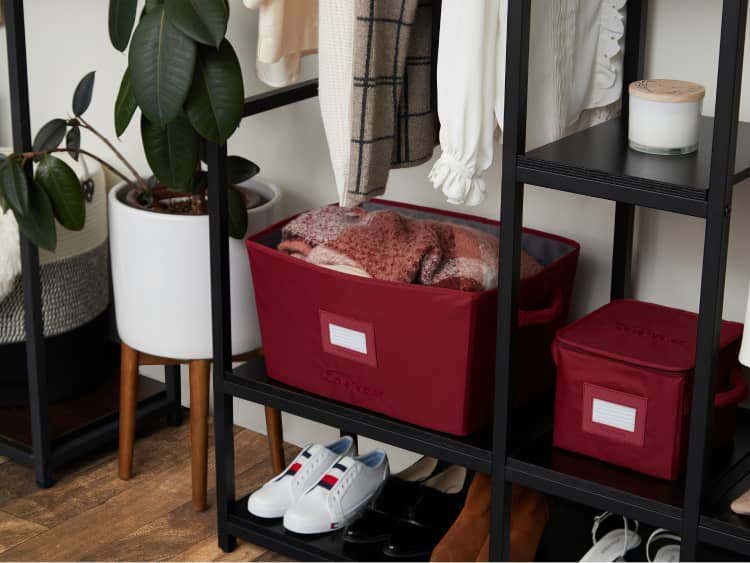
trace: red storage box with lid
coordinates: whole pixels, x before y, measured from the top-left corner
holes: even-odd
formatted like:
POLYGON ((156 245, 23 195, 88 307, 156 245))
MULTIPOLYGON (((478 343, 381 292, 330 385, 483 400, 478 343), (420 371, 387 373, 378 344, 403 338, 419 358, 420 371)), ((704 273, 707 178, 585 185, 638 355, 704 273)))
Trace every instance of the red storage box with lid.
MULTIPOLYGON (((559 331, 552 348, 557 370, 553 445, 671 481, 679 478, 684 468, 688 434, 691 393, 697 334, 697 314, 634 300, 619 300, 611 303, 559 331)), ((747 386, 742 376, 737 356, 743 329, 741 324, 726 321, 722 323, 716 389, 713 437, 715 447, 726 443, 734 434, 736 407, 747 394, 747 386)))
MULTIPOLYGON (((490 422, 494 371, 497 291, 471 292, 363 278, 325 269, 277 250, 282 228, 291 218, 252 237, 247 243, 268 374, 271 378, 318 395, 388 415, 399 420, 456 435, 466 435, 485 428, 490 422)), ((554 335, 566 320, 580 246, 574 241, 527 229, 523 237, 524 249, 544 266, 543 270, 521 283, 520 342, 523 377, 520 392, 526 398, 554 387, 554 368, 550 348, 554 335)), ((499 223, 470 216, 384 201, 365 204, 366 210, 391 209, 409 216, 453 221, 496 234, 499 223)))

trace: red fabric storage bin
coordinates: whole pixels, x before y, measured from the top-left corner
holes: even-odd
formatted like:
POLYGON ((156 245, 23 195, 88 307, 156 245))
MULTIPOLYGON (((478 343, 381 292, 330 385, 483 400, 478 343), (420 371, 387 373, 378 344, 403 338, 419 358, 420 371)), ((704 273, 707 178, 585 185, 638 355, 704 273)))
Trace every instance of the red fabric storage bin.
MULTIPOLYGON (((611 303, 559 331, 552 348, 557 370, 553 445, 671 481, 679 478, 684 468, 688 433, 692 379, 694 369, 697 332, 697 314, 634 300, 619 300, 611 303)), ((731 439, 734 433, 736 409, 747 393, 747 384, 742 376, 737 356, 743 329, 742 324, 726 321, 722 323, 715 403, 714 445, 719 446, 731 439)))
MULTIPOLYGON (((281 238, 281 228, 290 218, 249 239, 248 247, 268 376, 276 380, 338 401, 375 411, 410 423, 457 435, 466 435, 485 428, 490 423, 494 372, 497 290, 471 292, 362 278, 325 269, 275 250, 281 238)), ((566 320, 579 251, 577 242, 536 231, 525 230, 523 248, 541 262, 545 269, 521 283, 520 337, 522 377, 521 394, 526 398, 554 386, 554 368, 550 348, 555 333, 566 320)), ((486 219, 383 201, 365 204, 365 209, 389 208, 410 216, 438 219, 442 217, 486 231, 497 232, 500 224, 486 219)))

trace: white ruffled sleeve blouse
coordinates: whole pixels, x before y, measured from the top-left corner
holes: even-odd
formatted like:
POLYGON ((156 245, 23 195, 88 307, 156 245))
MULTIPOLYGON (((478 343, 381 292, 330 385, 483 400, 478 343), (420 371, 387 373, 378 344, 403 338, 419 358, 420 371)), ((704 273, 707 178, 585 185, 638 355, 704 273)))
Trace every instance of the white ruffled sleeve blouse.
MULTIPOLYGON (((507 0, 443 0, 437 70, 438 110, 441 125, 440 136, 442 155, 432 168, 429 177, 435 188, 442 190, 451 204, 477 205, 484 200, 486 189, 484 174, 493 161, 494 134, 498 124, 503 124, 507 0)), ((544 63, 546 70, 535 75, 535 80, 530 79, 529 88, 552 88, 555 104, 544 109, 549 113, 547 127, 561 136, 586 110, 607 106, 619 100, 622 89, 622 55, 624 39, 626 0, 547 0, 532 4, 532 27, 538 23, 552 36, 531 42, 530 48, 545 50, 530 57, 544 63)))

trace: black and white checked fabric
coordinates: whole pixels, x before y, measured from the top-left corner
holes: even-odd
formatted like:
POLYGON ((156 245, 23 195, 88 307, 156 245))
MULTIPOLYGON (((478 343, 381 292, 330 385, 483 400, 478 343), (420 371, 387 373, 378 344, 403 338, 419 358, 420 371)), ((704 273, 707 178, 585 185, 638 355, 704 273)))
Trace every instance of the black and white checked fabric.
POLYGON ((353 50, 352 145, 346 204, 352 206, 384 193, 390 168, 418 165, 429 159, 438 140, 438 128, 432 81, 432 2, 428 0, 356 0, 353 50))

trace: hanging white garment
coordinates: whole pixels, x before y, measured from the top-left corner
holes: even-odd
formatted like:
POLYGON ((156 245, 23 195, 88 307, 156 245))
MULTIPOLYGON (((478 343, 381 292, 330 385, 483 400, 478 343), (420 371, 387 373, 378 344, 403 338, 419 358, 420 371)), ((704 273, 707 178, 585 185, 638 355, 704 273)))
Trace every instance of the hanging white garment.
POLYGON ((351 0, 319 0, 319 102, 323 124, 328 143, 331 161, 340 201, 344 200, 344 191, 348 184, 351 143, 351 103, 353 84, 353 47, 355 2, 351 0))
POLYGON ((282 87, 298 81, 300 77, 301 61, 303 56, 317 52, 318 36, 318 0, 244 0, 245 6, 250 9, 258 9, 258 45, 256 63, 256 70, 258 78, 267 85, 274 87, 282 87))
MULTIPOLYGON (((495 130, 503 124, 507 11, 508 0, 443 0, 437 70, 438 108, 442 154, 428 175, 434 187, 443 191, 449 203, 479 205, 486 196, 484 174, 493 161, 495 130)), ((626 0, 547 0, 532 3, 529 74, 529 108, 540 107, 545 111, 528 113, 528 142, 539 144, 561 137, 582 121, 592 124, 592 115, 582 115, 589 110, 614 105, 620 97, 622 88, 622 56, 626 0)), ((611 111, 597 113, 597 121, 611 115, 611 111)))

